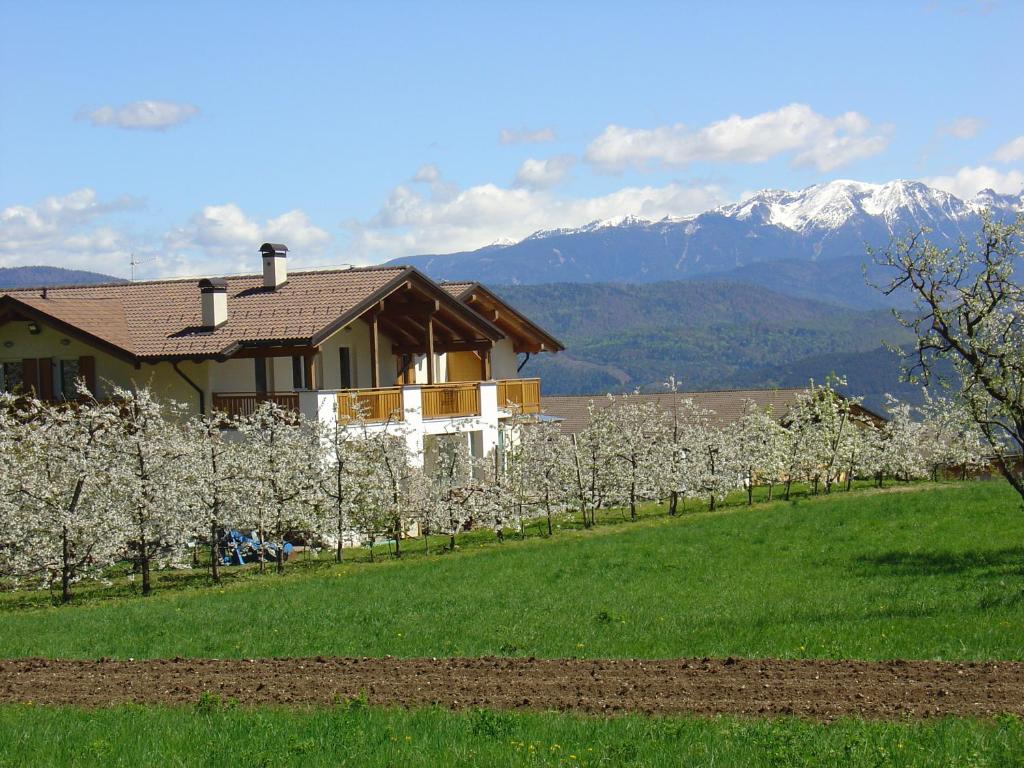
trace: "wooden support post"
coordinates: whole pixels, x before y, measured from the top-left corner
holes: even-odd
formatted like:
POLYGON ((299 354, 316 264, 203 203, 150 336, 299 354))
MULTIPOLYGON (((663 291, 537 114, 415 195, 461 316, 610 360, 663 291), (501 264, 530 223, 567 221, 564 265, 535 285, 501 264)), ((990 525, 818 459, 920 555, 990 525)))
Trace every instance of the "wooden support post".
POLYGON ((316 352, 304 356, 304 375, 306 388, 310 390, 318 389, 316 377, 316 352))
POLYGON ((434 341, 433 315, 429 314, 426 321, 427 361, 427 383, 431 385, 435 383, 435 364, 434 341))
POLYGON ((379 379, 379 326, 378 317, 376 313, 371 316, 370 323, 370 352, 371 384, 372 388, 379 388, 380 384, 379 379))
POLYGON ((492 378, 491 367, 491 349, 488 348, 480 351, 481 363, 481 380, 488 381, 492 378))

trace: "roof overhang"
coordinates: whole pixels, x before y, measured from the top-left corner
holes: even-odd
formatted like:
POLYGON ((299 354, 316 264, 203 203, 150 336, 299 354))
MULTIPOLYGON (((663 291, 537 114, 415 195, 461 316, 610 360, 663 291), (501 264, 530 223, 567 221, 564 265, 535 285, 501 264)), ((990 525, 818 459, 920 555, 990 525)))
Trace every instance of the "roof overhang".
POLYGON ((479 282, 472 282, 464 290, 457 294, 457 298, 488 322, 494 322, 505 334, 513 340, 515 351, 532 353, 564 351, 565 347, 560 341, 479 282))
POLYGON ((393 279, 310 338, 310 344, 318 345, 335 333, 355 320, 377 318, 385 324, 384 331, 404 339, 410 348, 422 342, 422 322, 430 315, 440 327, 443 337, 435 348, 442 352, 446 346, 479 343, 482 348, 506 337, 505 333, 414 268, 409 267, 393 279))
POLYGON ((133 364, 137 364, 138 360, 135 354, 130 351, 62 319, 58 316, 25 302, 10 294, 2 294, 0 298, 0 325, 10 321, 25 320, 38 322, 51 327, 69 336, 133 364))

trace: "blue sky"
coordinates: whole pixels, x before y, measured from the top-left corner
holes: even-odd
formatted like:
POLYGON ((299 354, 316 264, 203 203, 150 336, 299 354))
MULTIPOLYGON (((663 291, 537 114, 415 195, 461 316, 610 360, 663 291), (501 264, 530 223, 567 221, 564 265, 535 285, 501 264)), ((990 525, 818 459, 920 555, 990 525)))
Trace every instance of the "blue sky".
POLYGON ((378 261, 404 255, 472 248, 550 228, 630 215, 654 218, 692 214, 764 187, 795 189, 841 177, 881 183, 899 177, 925 180, 966 197, 985 186, 1018 193, 1024 180, 1024 106, 1018 97, 1023 3, 966 0, 892 3, 379 3, 69 3, 0 1, 0 73, 0 266, 46 263, 127 275, 133 253, 141 276, 253 271, 259 242, 270 238, 290 244, 293 267, 378 261))

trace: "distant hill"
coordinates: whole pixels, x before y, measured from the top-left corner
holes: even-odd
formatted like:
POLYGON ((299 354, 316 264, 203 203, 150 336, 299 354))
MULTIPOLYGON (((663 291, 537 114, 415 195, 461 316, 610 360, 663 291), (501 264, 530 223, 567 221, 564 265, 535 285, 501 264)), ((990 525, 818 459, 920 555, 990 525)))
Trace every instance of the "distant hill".
POLYGON ((910 334, 896 323, 888 310, 856 310, 818 301, 795 298, 744 283, 678 281, 652 284, 565 284, 506 286, 497 289, 504 298, 562 340, 567 345, 567 352, 533 357, 521 373, 541 376, 546 394, 588 394, 635 389, 658 390, 669 375, 677 375, 685 389, 780 386, 797 386, 833 372, 848 375, 850 392, 869 396, 869 405, 878 407, 885 392, 907 394, 909 390, 899 384, 899 361, 882 347, 883 341, 901 345, 911 342, 910 334))
POLYGON ((490 284, 585 283, 621 282, 644 283, 690 279, 734 280, 760 285, 788 294, 834 300, 846 306, 865 309, 881 306, 886 300, 864 285, 860 267, 869 260, 866 246, 885 248, 891 240, 928 226, 932 240, 945 245, 955 244, 960 237, 972 238, 980 228, 982 209, 1008 217, 1024 209, 1024 195, 999 195, 987 189, 968 201, 915 181, 895 181, 883 185, 849 181, 836 181, 793 192, 766 189, 737 204, 726 205, 691 217, 653 221, 631 218, 593 223, 583 227, 538 232, 516 243, 445 255, 425 255, 396 259, 393 263, 411 263, 436 279, 474 279, 490 284))
POLYGON ((25 267, 0 268, 0 289, 7 288, 20 288, 65 285, 76 285, 115 282, 122 282, 122 280, 108 275, 88 271, 74 270, 48 266, 29 266, 25 267))

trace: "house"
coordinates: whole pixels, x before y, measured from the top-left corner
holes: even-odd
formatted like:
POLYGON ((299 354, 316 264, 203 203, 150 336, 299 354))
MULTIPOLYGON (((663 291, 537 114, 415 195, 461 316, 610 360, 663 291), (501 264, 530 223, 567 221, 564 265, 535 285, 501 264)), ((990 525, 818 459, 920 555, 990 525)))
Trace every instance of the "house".
POLYGON ((351 417, 359 408, 373 424, 404 433, 415 455, 422 455, 426 435, 467 432, 478 455, 485 455, 500 442, 500 423, 517 410, 536 412, 540 409, 540 380, 518 378, 522 356, 563 350, 560 342, 478 283, 437 284, 412 267, 390 266, 287 272, 287 246, 267 242, 260 247, 262 274, 193 280, 183 279, 0 291, 0 390, 30 389, 45 400, 73 399, 78 377, 99 398, 109 395, 112 386, 148 387, 159 396, 185 402, 196 415, 221 410, 237 416, 252 412, 261 401, 269 400, 313 418, 351 417))

